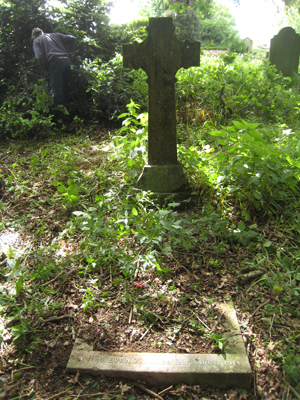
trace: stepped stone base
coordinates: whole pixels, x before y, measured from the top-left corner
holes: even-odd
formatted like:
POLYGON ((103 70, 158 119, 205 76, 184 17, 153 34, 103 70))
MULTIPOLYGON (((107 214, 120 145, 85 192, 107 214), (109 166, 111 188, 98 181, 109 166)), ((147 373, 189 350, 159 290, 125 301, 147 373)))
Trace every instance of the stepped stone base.
POLYGON ((161 165, 146 165, 143 170, 137 182, 138 188, 147 191, 151 191, 155 193, 170 193, 189 192, 189 188, 187 179, 183 171, 182 167, 180 163, 175 164, 161 165))

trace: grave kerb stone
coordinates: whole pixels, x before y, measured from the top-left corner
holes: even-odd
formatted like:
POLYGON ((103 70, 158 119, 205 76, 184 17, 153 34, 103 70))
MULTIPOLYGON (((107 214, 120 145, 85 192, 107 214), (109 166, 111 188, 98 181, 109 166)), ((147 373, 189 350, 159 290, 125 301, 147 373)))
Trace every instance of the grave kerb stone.
POLYGON ((227 329, 228 345, 225 354, 189 354, 167 353, 138 353, 116 352, 105 352, 93 351, 91 346, 77 338, 67 366, 67 372, 77 372, 89 374, 123 378, 131 380, 141 380, 155 386, 180 383, 210 385, 222 388, 231 387, 237 387, 249 389, 251 382, 251 370, 232 302, 222 306, 226 317, 224 325, 227 329))

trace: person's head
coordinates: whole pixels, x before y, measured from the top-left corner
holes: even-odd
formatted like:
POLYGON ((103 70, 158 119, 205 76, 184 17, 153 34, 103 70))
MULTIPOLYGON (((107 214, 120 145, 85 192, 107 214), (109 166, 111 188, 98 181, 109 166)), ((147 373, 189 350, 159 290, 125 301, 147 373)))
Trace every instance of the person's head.
POLYGON ((36 27, 37 28, 33 28, 31 37, 34 39, 35 39, 44 33, 40 28, 36 27))

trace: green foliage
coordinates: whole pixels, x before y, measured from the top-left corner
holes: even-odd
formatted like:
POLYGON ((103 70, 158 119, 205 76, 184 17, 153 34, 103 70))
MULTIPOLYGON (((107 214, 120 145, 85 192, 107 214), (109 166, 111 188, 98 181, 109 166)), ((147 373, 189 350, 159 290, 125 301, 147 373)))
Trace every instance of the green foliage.
POLYGON ((140 28, 144 28, 148 26, 149 22, 149 19, 147 18, 138 18, 126 24, 126 29, 128 29, 131 31, 136 31, 140 29, 140 28))
MULTIPOLYGON (((213 157, 213 163, 217 168, 218 172, 212 176, 222 190, 223 195, 230 196, 235 193, 238 199, 240 207, 245 213, 253 207, 257 209, 263 209, 267 212, 276 212, 281 208, 280 203, 284 203, 290 196, 294 197, 299 195, 297 181, 299 179, 298 168, 294 168, 293 163, 287 161, 288 153, 289 149, 287 147, 284 152, 281 144, 284 140, 284 138, 278 146, 278 141, 273 141, 267 132, 261 132, 257 130, 258 124, 254 123, 248 123, 244 120, 240 121, 233 121, 233 126, 226 128, 225 130, 208 132, 213 136, 218 138, 218 145, 227 151, 219 151, 213 157)), ((291 155, 295 161, 300 155, 295 154, 293 150, 291 155)))
POLYGON ((284 2, 286 6, 284 8, 283 12, 281 12, 280 19, 279 17, 281 27, 282 26, 289 26, 295 29, 295 31, 299 34, 300 30, 299 15, 300 4, 299 0, 285 0, 284 2))
POLYGON ((131 92, 131 85, 139 74, 134 75, 130 71, 128 77, 123 78, 121 68, 121 60, 117 61, 118 69, 114 60, 117 51, 121 52, 121 44, 129 42, 145 34, 145 28, 132 30, 108 25, 109 20, 108 14, 111 4, 105 0, 81 1, 74 0, 68 3, 68 8, 63 1, 58 7, 52 7, 42 0, 36 0, 28 2, 21 0, 13 0, 0 4, 0 49, 1 53, 0 66, 0 79, 1 83, 0 96, 1 117, 0 138, 25 138, 49 134, 52 129, 50 114, 51 98, 44 82, 40 81, 43 74, 34 57, 32 46, 31 31, 33 27, 39 26, 46 32, 58 31, 76 36, 77 42, 75 50, 71 55, 73 65, 70 99, 70 104, 68 108, 69 120, 73 120, 77 116, 82 119, 95 121, 104 116, 106 118, 123 111, 130 98, 136 95, 136 99, 141 103, 145 102, 144 93, 137 92, 138 82, 131 92), (93 71, 103 63, 103 71, 93 71), (97 73, 101 75, 100 82, 95 82, 97 73), (112 90, 107 90, 113 81, 112 90), (95 101, 93 96, 96 92, 98 95, 95 101), (113 58, 111 65, 106 64, 113 58), (110 74, 104 78, 103 73, 110 74), (129 95, 125 93, 129 88, 129 95))
POLYGON ((276 72, 275 68, 262 60, 249 60, 247 56, 239 56, 230 65, 227 59, 202 58, 201 67, 187 70, 180 70, 177 74, 177 93, 178 111, 183 117, 183 122, 194 126, 210 120, 215 123, 226 123, 230 117, 249 119, 256 118, 265 122, 271 121, 287 125, 298 123, 299 105, 298 82, 297 77, 292 78, 285 78, 276 72))
POLYGON ((246 45, 241 39, 238 32, 234 29, 235 23, 233 16, 230 13, 228 8, 221 5, 214 4, 209 10, 201 21, 200 25, 199 34, 202 46, 205 48, 214 48, 225 49, 242 53, 246 51, 246 45))
POLYGON ((223 337, 222 334, 220 334, 212 333, 210 337, 211 337, 211 340, 215 342, 214 346, 215 348, 217 347, 222 351, 223 351, 225 346, 228 339, 223 337))
POLYGON ((11 89, 10 94, 3 103, 0 109, 0 139, 9 138, 21 138, 25 139, 34 137, 38 134, 43 135, 50 133, 53 127, 51 112, 51 108, 53 101, 45 80, 41 79, 36 83, 27 84, 28 73, 25 72, 20 81, 25 85, 21 89, 21 84, 17 87, 11 89))
POLYGON ((0 104, 3 100, 9 90, 10 85, 16 86, 19 81, 24 75, 24 71, 28 71, 33 66, 35 70, 39 69, 33 61, 33 57, 31 33, 32 28, 38 26, 42 26, 45 31, 51 31, 54 21, 47 17, 42 10, 46 2, 43 0, 33 0, 29 1, 19 0, 11 0, 0 3, 0 59, 0 79, 1 83, 0 96, 0 104))
POLYGON ((120 54, 116 54, 116 56, 107 63, 100 63, 98 59, 91 63, 84 63, 83 68, 89 82, 89 86, 88 93, 90 93, 93 100, 93 104, 90 110, 90 117, 93 118, 103 115, 108 118, 112 118, 126 110, 126 106, 132 98, 142 106, 145 111, 147 103, 147 86, 146 82, 147 76, 142 70, 135 71, 130 69, 124 69, 122 63, 122 58, 120 54))
POLYGON ((203 47, 210 47, 212 40, 214 44, 217 45, 221 44, 231 33, 232 27, 225 21, 218 21, 209 19, 201 21, 200 30, 199 34, 201 39, 201 43, 203 47))
POLYGON ((165 17, 173 17, 173 23, 175 27, 175 34, 177 38, 181 41, 189 40, 190 41, 200 41, 200 18, 198 14, 193 8, 189 8, 182 13, 178 13, 173 10, 171 10, 165 13, 165 17))
POLYGON ((140 14, 144 17, 163 17, 166 10, 168 10, 172 5, 172 0, 153 0, 149 1, 141 1, 140 10, 140 14))

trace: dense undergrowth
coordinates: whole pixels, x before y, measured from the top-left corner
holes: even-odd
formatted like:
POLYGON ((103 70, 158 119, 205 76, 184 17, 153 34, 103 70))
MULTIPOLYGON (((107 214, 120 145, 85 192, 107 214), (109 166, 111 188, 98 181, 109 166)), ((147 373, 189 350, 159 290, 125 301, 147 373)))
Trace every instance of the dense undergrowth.
MULTIPOLYGON (((283 78, 263 61, 240 57, 230 64, 224 59, 202 60, 202 67, 179 71, 177 76, 178 152, 198 204, 191 204, 191 199, 186 199, 186 211, 179 211, 177 203, 170 198, 163 207, 156 204, 150 194, 136 189, 135 183, 147 158, 147 116, 144 105, 138 105, 133 92, 125 113, 121 115, 122 128, 100 139, 77 121, 77 135, 61 135, 38 143, 27 141, 7 142, 1 147, 0 202, 0 236, 9 229, 20 232, 27 238, 20 249, 2 247, 0 302, 1 315, 11 323, 0 326, 2 338, 12 334, 13 343, 25 352, 31 352, 39 346, 37 331, 39 325, 32 322, 62 307, 61 294, 49 285, 54 280, 62 280, 70 273, 80 274, 83 279, 81 305, 83 311, 97 306, 109 307, 109 292, 100 290, 104 284, 99 277, 103 270, 109 271, 112 287, 117 285, 123 302, 131 303, 140 310, 140 317, 155 324, 156 316, 147 310, 147 302, 137 305, 130 290, 137 273, 150 270, 163 280, 172 276, 172 270, 165 266, 165 260, 177 251, 192 255, 199 251, 199 244, 209 243, 212 254, 210 264, 225 276, 228 272, 223 265, 223 257, 244 248, 245 254, 241 262, 231 262, 231 271, 236 277, 238 293, 246 272, 257 273, 258 277, 247 283, 246 292, 254 287, 267 331, 271 332, 273 324, 292 327, 286 336, 264 338, 270 357, 280 365, 287 383, 295 391, 300 390, 299 353, 299 293, 300 271, 299 261, 300 219, 299 194, 300 139, 299 130, 299 77, 283 78)), ((107 78, 99 72, 98 91, 107 78)), ((245 310, 253 310, 252 304, 245 300, 245 310)))

